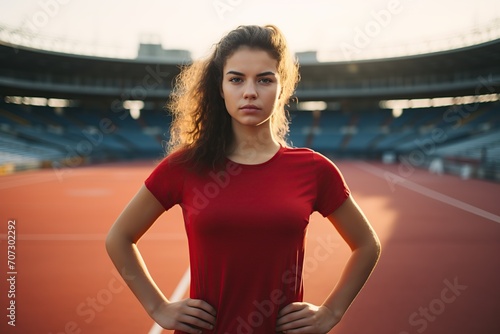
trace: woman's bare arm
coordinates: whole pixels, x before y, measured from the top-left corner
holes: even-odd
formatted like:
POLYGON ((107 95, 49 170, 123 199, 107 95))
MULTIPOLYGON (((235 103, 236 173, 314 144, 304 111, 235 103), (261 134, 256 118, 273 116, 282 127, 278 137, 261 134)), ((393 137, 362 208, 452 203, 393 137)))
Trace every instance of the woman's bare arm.
POLYGON ((328 217, 339 233, 349 246, 352 252, 339 280, 332 292, 323 304, 336 314, 343 315, 351 304, 368 279, 374 268, 380 256, 381 248, 380 242, 375 232, 362 211, 352 197, 349 197, 341 207, 328 217))
POLYGON ((125 208, 111 228, 106 239, 106 249, 111 259, 129 287, 151 317, 165 329, 177 329, 192 333, 201 333, 197 327, 210 329, 215 322, 215 310, 210 305, 203 301, 189 299, 173 303, 166 298, 152 278, 137 247, 137 243, 165 210, 163 207, 147 188, 143 185, 138 192, 125 208))
POLYGON ((318 306, 307 303, 293 303, 286 306, 280 311, 276 329, 288 333, 326 333, 339 322, 367 280, 374 268, 380 255, 381 247, 377 236, 367 219, 352 197, 349 197, 337 210, 328 217, 339 233, 349 246, 352 252, 348 261, 337 284, 322 305, 318 306))

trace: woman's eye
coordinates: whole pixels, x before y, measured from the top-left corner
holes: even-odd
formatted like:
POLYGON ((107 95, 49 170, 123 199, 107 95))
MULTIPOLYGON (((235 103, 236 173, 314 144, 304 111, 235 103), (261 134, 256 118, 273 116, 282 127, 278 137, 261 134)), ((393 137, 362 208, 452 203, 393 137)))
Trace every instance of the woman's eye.
POLYGON ((234 83, 238 83, 242 82, 242 79, 237 77, 233 77, 235 78, 230 78, 229 81, 234 83))
POLYGON ((268 78, 263 78, 259 81, 266 84, 272 83, 272 80, 268 78))

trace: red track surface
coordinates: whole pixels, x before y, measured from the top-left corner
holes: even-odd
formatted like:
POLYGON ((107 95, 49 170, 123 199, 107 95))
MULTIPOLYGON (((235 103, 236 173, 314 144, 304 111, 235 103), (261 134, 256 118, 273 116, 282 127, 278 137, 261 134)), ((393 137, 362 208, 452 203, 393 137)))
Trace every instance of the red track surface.
MULTIPOLYGON (((411 334, 415 333, 440 334, 500 334, 500 286, 500 223, 493 221, 500 216, 500 185, 476 180, 464 180, 451 176, 438 176, 402 166, 387 166, 353 162, 338 162, 339 166, 352 190, 354 196, 372 223, 382 241, 383 253, 375 272, 342 321, 331 333, 340 334, 411 334), (463 209, 463 203, 492 214, 493 220, 463 209), (456 207, 445 202, 451 198, 463 202, 456 207), (444 202, 435 198, 436 192, 443 195, 444 202)), ((110 226, 153 168, 152 162, 123 165, 119 164, 56 171, 50 170, 23 173, 0 177, 0 266, 3 278, 0 287, 0 333, 35 333, 122 333, 147 334, 153 323, 117 274, 105 251, 104 238, 110 226), (6 234, 9 220, 16 220, 15 328, 8 325, 8 279, 6 234)), ((188 265, 187 245, 180 211, 177 207, 164 215, 139 244, 152 275, 168 297, 173 292, 188 265)), ((318 214, 314 214, 309 228, 305 275, 306 302, 320 303, 334 285, 349 254, 349 250, 329 223, 318 214)))

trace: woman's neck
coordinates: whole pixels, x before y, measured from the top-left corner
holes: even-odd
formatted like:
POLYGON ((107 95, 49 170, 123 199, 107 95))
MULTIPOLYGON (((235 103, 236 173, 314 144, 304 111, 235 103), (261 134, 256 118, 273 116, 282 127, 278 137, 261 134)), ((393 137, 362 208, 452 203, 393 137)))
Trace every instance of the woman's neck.
POLYGON ((269 124, 267 123, 255 127, 243 126, 239 124, 233 124, 233 142, 227 157, 236 162, 251 164, 258 164, 268 160, 279 150, 280 146, 279 142, 274 137, 269 124))

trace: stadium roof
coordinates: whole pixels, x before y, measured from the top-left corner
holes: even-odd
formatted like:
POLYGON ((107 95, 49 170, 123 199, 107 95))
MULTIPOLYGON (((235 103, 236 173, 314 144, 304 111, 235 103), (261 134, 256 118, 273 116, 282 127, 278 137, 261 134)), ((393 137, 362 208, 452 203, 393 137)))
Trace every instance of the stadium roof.
MULTIPOLYGON (((387 59, 324 63, 306 63, 301 66, 301 80, 297 92, 300 101, 316 100, 361 99, 384 99, 474 95, 478 86, 483 87, 485 80, 498 90, 500 83, 500 39, 460 49, 439 52, 431 54, 387 59)), ((97 97, 111 97, 126 94, 131 95, 140 88, 147 90, 147 94, 138 98, 165 100, 169 94, 173 80, 179 71, 179 62, 157 62, 146 59, 135 60, 102 58, 66 54, 0 45, 0 86, 5 95, 12 95, 66 97, 84 96, 97 97)))
POLYGON ((0 41, 53 51, 117 58, 136 58, 137 48, 144 38, 155 39, 155 44, 162 44, 165 49, 189 50, 195 59, 205 54, 224 33, 240 24, 275 24, 283 30, 294 52, 316 50, 319 58, 326 61, 337 61, 381 58, 439 51, 483 43, 500 37, 500 8, 496 0, 457 1, 451 0, 434 1, 430 0, 409 1, 405 0, 341 0, 337 1, 315 0, 308 1, 294 0, 285 2, 258 0, 250 2, 235 0, 205 0, 166 1, 147 0, 136 2, 112 0, 106 1, 90 0, 83 2, 23 0, 3 3, 0 13, 0 41))

